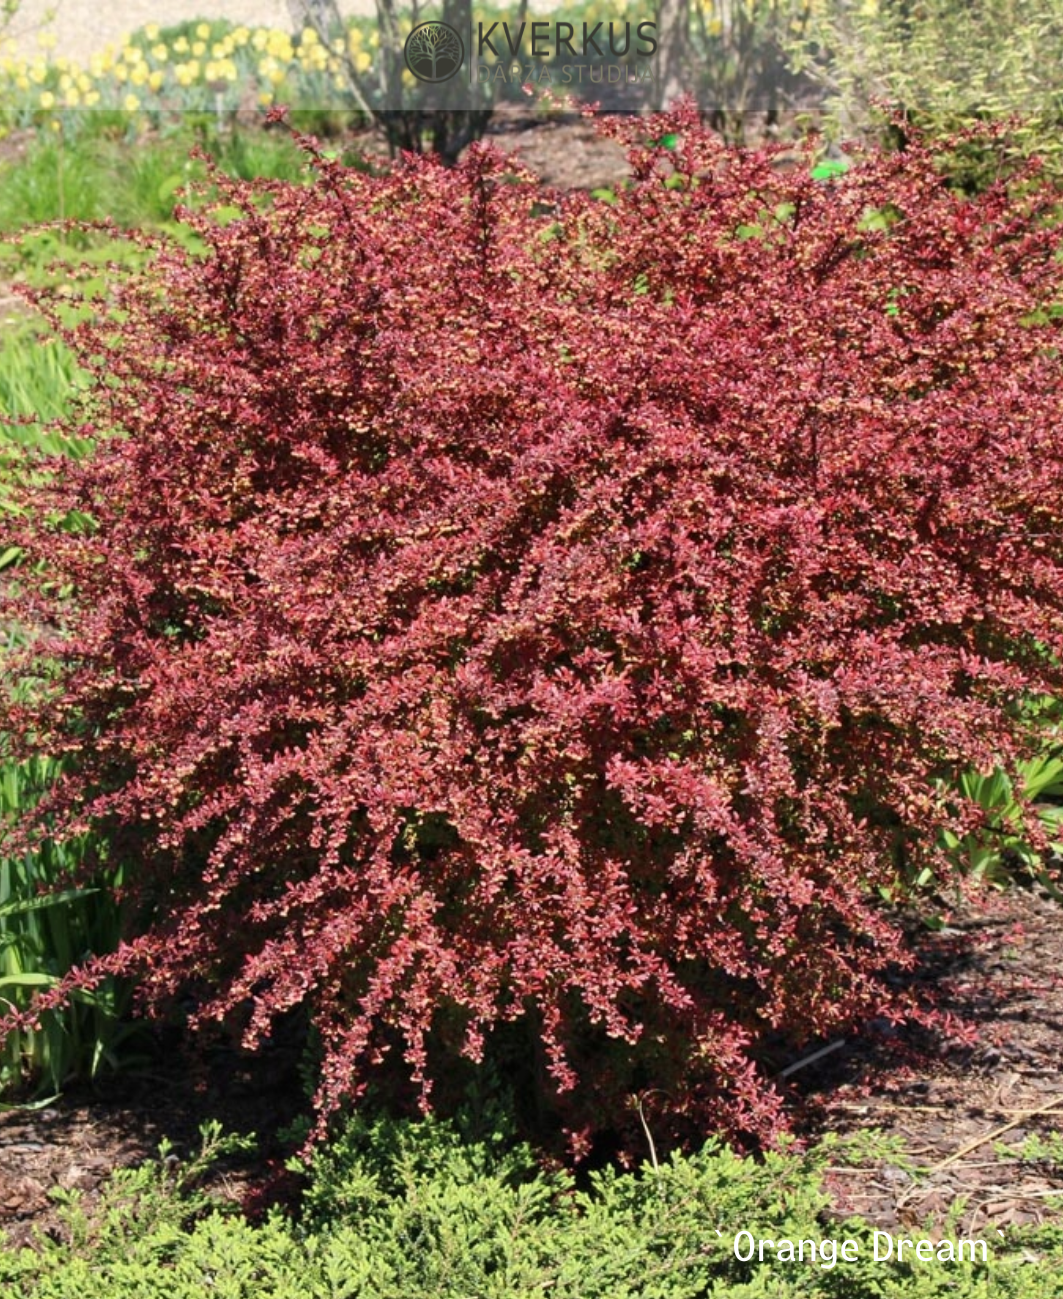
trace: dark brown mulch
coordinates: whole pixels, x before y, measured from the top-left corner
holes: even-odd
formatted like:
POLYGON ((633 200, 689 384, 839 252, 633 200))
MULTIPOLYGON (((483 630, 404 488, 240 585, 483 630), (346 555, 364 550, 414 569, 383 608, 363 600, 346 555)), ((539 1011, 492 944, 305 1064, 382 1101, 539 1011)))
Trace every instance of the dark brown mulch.
POLYGON ((183 1162, 194 1158, 201 1149, 200 1125, 217 1119, 226 1133, 256 1134, 260 1141, 253 1155, 220 1161, 211 1179, 212 1190, 252 1207, 284 1195, 288 1185, 280 1166, 289 1152, 277 1134, 307 1109, 298 1074, 299 1051, 292 1046, 273 1048, 256 1060, 230 1047, 220 1046, 207 1054, 206 1063, 190 1063, 171 1042, 156 1042, 157 1058, 147 1072, 123 1074, 93 1088, 73 1088, 44 1109, 0 1111, 0 1229, 14 1245, 30 1243, 36 1231, 55 1232, 59 1221, 50 1188, 78 1189, 90 1207, 111 1171, 157 1157, 164 1137, 173 1147, 170 1158, 183 1162))
POLYGON ((931 989, 941 1009, 956 1017, 954 1040, 930 1044, 907 1032, 877 1043, 870 1037, 849 1042, 802 1072, 804 1127, 809 1135, 879 1130, 901 1142, 905 1157, 874 1159, 862 1173, 836 1171, 827 1181, 838 1216, 857 1214, 886 1231, 938 1221, 961 1196, 967 1201, 960 1223, 965 1236, 1047 1220, 1054 1196, 1063 1196, 1063 1166, 1049 1159, 1023 1158, 1019 1151, 1028 1137, 1043 1137, 1063 1128, 1063 907, 1039 890, 1016 889, 986 907, 961 906, 943 931, 925 938, 916 981, 931 989))
POLYGON ((502 105, 495 113, 486 140, 507 152, 516 153, 522 162, 549 187, 564 190, 608 188, 628 176, 629 169, 624 151, 616 142, 600 137, 593 121, 574 114, 566 114, 551 118, 533 118, 518 106, 502 105))

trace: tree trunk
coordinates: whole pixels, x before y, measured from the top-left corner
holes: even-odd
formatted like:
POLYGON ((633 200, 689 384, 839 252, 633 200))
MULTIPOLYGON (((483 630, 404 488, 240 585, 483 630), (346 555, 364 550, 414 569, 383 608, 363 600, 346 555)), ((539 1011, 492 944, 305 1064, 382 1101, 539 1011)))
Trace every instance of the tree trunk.
POLYGON ((654 94, 654 107, 659 110, 667 108, 689 88, 686 77, 689 53, 689 0, 659 0, 657 15, 657 29, 658 49, 656 60, 654 94))

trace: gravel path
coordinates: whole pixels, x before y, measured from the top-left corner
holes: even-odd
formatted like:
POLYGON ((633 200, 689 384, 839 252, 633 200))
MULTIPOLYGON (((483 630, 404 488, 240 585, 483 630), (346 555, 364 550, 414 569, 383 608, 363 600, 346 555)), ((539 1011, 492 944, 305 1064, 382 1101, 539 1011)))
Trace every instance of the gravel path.
MULTIPOLYGON (((38 34, 47 31, 54 33, 56 40, 55 53, 84 61, 93 53, 140 27, 152 22, 162 26, 199 18, 227 18, 236 23, 293 29, 290 0, 109 0, 22 0, 8 34, 15 42, 16 52, 28 57, 39 51, 38 34), (54 18, 49 23, 48 14, 54 12, 54 18)), ((372 12, 372 0, 338 0, 341 14, 372 12)))

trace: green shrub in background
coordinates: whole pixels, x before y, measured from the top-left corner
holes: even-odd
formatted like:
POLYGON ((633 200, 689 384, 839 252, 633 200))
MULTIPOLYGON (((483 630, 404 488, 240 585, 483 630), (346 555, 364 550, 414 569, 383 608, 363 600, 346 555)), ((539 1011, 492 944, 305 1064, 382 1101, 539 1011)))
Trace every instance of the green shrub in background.
POLYGON ((987 154, 984 143, 955 163, 979 184, 992 175, 1003 156, 1016 160, 1039 152, 1056 172, 1063 173, 1063 0, 892 0, 823 0, 812 8, 807 29, 793 35, 789 49, 794 69, 817 80, 825 91, 828 132, 850 138, 897 136, 891 113, 898 112, 930 132, 946 136, 976 120, 991 121, 1016 118, 1000 156, 987 154))
MULTIPOLYGON (((830 1143, 808 1154, 774 1153, 753 1161, 711 1142, 700 1153, 628 1173, 602 1171, 579 1189, 568 1175, 540 1172, 526 1150, 491 1139, 471 1143, 439 1121, 399 1124, 355 1122, 313 1165, 302 1222, 273 1211, 256 1226, 200 1189, 203 1157, 184 1167, 167 1161, 117 1173, 91 1217, 76 1193, 63 1193, 64 1240, 40 1239, 37 1249, 0 1249, 0 1286, 9 1299, 288 1299, 771 1299, 1060 1299, 1063 1232, 1053 1227, 991 1239, 987 1263, 873 1262, 872 1229, 862 1221, 828 1222, 821 1180, 828 1165, 860 1157, 860 1150, 830 1143), (735 1257, 734 1234, 744 1229, 770 1239, 857 1241, 857 1262, 741 1262, 735 1257)), ((204 1133, 207 1155, 226 1152, 226 1143, 215 1126, 204 1133)))

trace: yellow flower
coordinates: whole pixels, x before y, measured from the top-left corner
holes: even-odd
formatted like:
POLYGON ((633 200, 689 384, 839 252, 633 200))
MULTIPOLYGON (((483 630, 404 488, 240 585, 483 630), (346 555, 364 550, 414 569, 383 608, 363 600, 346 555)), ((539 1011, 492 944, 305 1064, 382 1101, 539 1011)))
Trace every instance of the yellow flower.
POLYGON ((293 56, 293 46, 288 34, 275 28, 269 34, 266 47, 269 54, 284 61, 290 60, 293 56))
POLYGON ((174 52, 180 54, 188 53, 190 48, 189 42, 186 37, 180 36, 174 41, 173 46, 174 52))
POLYGON ((259 105, 268 106, 273 103, 273 93, 267 89, 259 93, 258 98, 259 105))
POLYGON ((70 88, 73 84, 73 80, 69 73, 64 72, 59 79, 59 88, 64 91, 70 88))
POLYGON ((331 45, 332 50, 337 54, 343 54, 346 48, 346 44, 343 38, 336 38, 331 45))
POLYGON ((159 62, 164 62, 168 58, 169 50, 165 43, 160 42, 152 47, 151 52, 154 59, 159 62))
POLYGON ((24 91, 28 90, 31 84, 28 78, 24 75, 19 75, 16 79, 15 83, 18 89, 24 91))
POLYGON ((361 50, 354 55, 353 61, 356 69, 359 73, 367 71, 372 63, 372 57, 367 51, 361 50))
POLYGON ((76 83, 78 89, 83 95, 88 93, 92 88, 92 80, 88 75, 82 74, 78 76, 76 83))
POLYGON ((208 82, 219 81, 236 81, 237 73, 235 65, 230 59, 221 59, 216 61, 211 61, 206 65, 204 76, 208 82))
POLYGON ((112 70, 116 80, 123 83, 129 79, 129 70, 123 63, 117 63, 112 70))
POLYGON ((28 74, 31 81, 39 85, 45 81, 47 72, 46 66, 42 63, 35 63, 28 68, 28 74))
POLYGON ((200 39, 192 43, 191 52, 197 58, 201 58, 206 52, 206 43, 200 39))
POLYGON ((128 63, 135 64, 139 62, 143 59, 143 54, 139 47, 127 44, 122 50, 122 58, 128 63))
POLYGON ((285 79, 285 72, 283 68, 278 67, 269 74, 269 80, 275 85, 280 85, 285 79))
POLYGON ((129 79, 132 84, 137 86, 141 86, 147 83, 149 74, 148 70, 144 64, 141 63, 134 66, 130 73, 129 79))
POLYGON ((49 124, 49 126, 52 131, 57 133, 61 131, 61 124, 57 119, 52 119, 49 124))
POLYGON ((67 71, 70 66, 70 60, 65 56, 58 56, 52 60, 53 66, 60 71, 67 71))
POLYGON ((198 39, 204 41, 208 40, 211 35, 211 25, 205 22, 200 22, 195 29, 195 34, 198 39))
POLYGON ((144 28, 144 33, 147 40, 153 42, 157 40, 161 29, 157 23, 149 23, 144 28))
POLYGON ((269 39, 269 33, 267 29, 263 28, 256 29, 251 38, 251 45, 256 51, 261 52, 266 49, 269 39))
POLYGON ((66 92, 64 96, 63 102, 66 107, 71 108, 78 106, 81 96, 76 88, 70 87, 66 92))
POLYGON ((153 70, 148 79, 148 83, 152 91, 157 93, 161 88, 165 81, 165 75, 164 71, 160 69, 153 70))
POLYGON ((37 37, 37 44, 41 49, 48 50, 56 48, 58 38, 55 32, 40 32, 37 37))
POLYGON ((140 99, 134 94, 130 93, 125 96, 123 103, 123 107, 126 112, 133 113, 140 107, 140 99))
POLYGON ((41 93, 39 99, 40 105, 43 109, 48 110, 54 107, 56 102, 56 96, 50 91, 46 90, 41 93))
POLYGON ((95 90, 90 90, 85 95, 84 100, 85 106, 92 107, 99 103, 101 97, 99 92, 95 90))
POLYGON ((239 26, 232 31, 229 38, 233 46, 238 48, 246 45, 250 37, 250 30, 245 26, 239 26))
POLYGON ((318 43, 318 35, 313 27, 308 26, 304 28, 301 34, 301 44, 304 46, 312 46, 318 43))
POLYGON ((348 36, 348 42, 351 53, 355 52, 362 45, 362 34, 360 29, 356 28, 352 28, 348 36))
POLYGON ((343 90, 347 89, 347 85, 346 78, 342 75, 336 74, 333 79, 334 86, 339 90, 343 91, 343 90))

